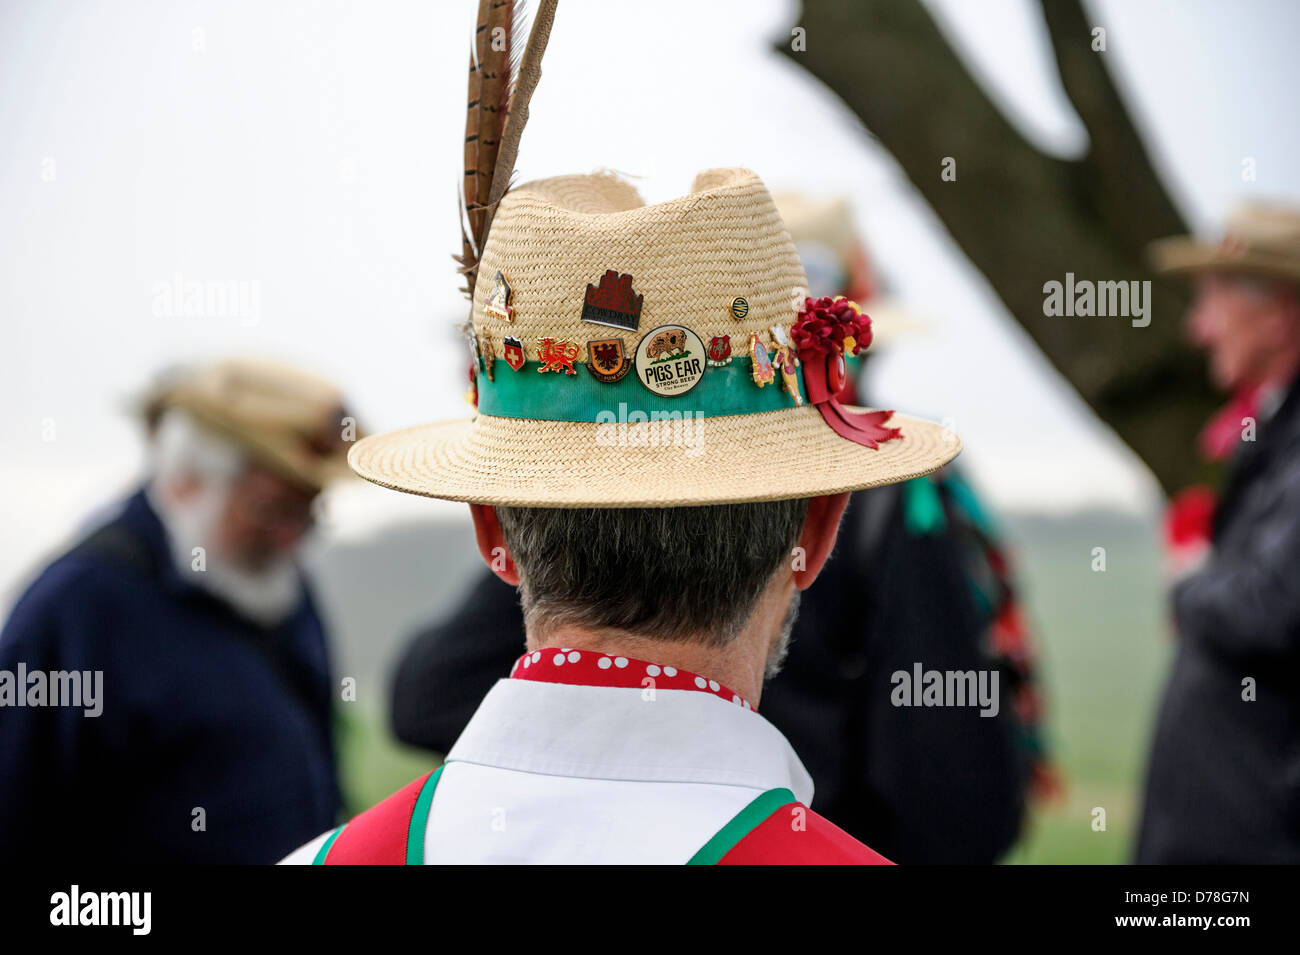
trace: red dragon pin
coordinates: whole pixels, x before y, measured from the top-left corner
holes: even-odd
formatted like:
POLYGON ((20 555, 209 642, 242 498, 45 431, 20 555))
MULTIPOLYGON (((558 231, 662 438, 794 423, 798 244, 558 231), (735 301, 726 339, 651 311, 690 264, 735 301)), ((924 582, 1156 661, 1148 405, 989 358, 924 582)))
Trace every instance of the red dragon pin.
POLYGON ((538 372, 563 372, 569 375, 576 375, 576 371, 573 366, 580 356, 581 350, 578 345, 567 340, 558 340, 551 338, 542 338, 539 343, 538 347, 541 364, 538 372))

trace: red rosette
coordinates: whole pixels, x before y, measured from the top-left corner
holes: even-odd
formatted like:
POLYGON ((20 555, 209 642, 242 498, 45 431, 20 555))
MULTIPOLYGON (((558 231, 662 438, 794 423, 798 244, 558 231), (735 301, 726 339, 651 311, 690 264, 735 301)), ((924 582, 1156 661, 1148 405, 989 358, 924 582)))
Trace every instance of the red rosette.
POLYGON ((853 343, 847 354, 856 354, 871 344, 872 337, 870 317, 862 313, 857 304, 842 296, 817 298, 806 298, 804 306, 791 330, 791 340, 801 359, 834 353, 845 355, 845 339, 852 339, 853 343))
POLYGON ((805 305, 791 329, 791 340, 803 365, 805 389, 810 402, 816 406, 829 426, 843 437, 876 450, 880 442, 901 437, 901 430, 884 426, 893 411, 853 412, 839 403, 835 396, 846 384, 845 354, 856 354, 870 345, 872 338, 870 318, 861 312, 857 305, 842 296, 805 299, 805 305))

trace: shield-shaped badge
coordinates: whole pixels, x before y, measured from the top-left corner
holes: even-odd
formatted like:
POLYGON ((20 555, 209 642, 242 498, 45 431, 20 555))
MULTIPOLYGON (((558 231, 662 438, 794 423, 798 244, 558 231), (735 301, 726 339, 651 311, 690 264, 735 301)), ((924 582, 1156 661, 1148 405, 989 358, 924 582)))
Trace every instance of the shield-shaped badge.
POLYGON ((617 337, 606 339, 588 341, 588 357, 587 366, 590 373, 597 380, 608 383, 616 382, 626 376, 632 365, 631 359, 625 354, 623 340, 617 337))
POLYGON ((518 371, 524 366, 525 358, 522 342, 520 338, 505 336, 503 340, 503 354, 507 363, 513 370, 518 371))
POLYGON ((729 335, 713 336, 708 347, 707 365, 718 367, 729 365, 732 360, 731 348, 729 335))

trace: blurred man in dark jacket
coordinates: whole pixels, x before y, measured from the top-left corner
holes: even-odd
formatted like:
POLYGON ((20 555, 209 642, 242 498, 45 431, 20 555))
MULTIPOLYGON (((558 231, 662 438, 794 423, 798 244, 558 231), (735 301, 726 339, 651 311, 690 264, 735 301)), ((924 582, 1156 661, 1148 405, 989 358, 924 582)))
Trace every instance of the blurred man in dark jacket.
MULTIPOLYGON (((763 714, 787 737, 814 779, 816 810, 896 863, 989 863, 1003 854, 1017 835, 1031 775, 1046 763, 1027 734, 1037 717, 1029 650, 991 529, 968 487, 951 469, 937 475, 852 494, 835 553, 803 599, 784 668, 764 689, 763 714), (927 670, 999 672, 1001 708, 995 717, 964 707, 902 707, 894 705, 892 676, 920 664, 927 670)), ((523 618, 513 589, 488 573, 446 620, 416 636, 396 670, 393 705, 394 732, 408 743, 446 753, 494 682, 508 672, 524 642, 523 618)), ((776 200, 805 265, 812 296, 850 293, 864 302, 877 344, 913 322, 874 296, 868 266, 845 203, 815 204, 787 195, 776 200)), ((852 383, 841 399, 855 404, 852 383)))
POLYGON ((323 627, 292 556, 310 525, 313 501, 326 480, 343 473, 349 426, 333 386, 289 368, 233 360, 181 376, 157 389, 147 404, 154 472, 115 517, 46 568, 21 598, 0 635, 0 855, 8 862, 55 858, 91 862, 272 862, 334 821, 340 806, 331 733, 331 687, 323 627))
POLYGON ((1171 599, 1179 643, 1158 719, 1148 772, 1145 806, 1137 852, 1138 861, 1156 863, 1300 863, 1300 293, 1300 211, 1254 205, 1237 213, 1220 245, 1204 245, 1188 238, 1166 240, 1152 248, 1156 264, 1166 270, 1196 276, 1196 298, 1187 323, 1194 342, 1209 353, 1211 377, 1226 392, 1253 393, 1257 414, 1241 419, 1241 438, 1214 516, 1210 545, 1174 589, 1171 599))

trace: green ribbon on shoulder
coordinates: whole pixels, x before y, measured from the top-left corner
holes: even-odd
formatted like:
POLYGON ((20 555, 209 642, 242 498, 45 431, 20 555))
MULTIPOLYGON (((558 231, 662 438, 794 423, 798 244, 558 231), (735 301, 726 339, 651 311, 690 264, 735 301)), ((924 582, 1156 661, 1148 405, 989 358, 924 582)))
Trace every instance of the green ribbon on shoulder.
MULTIPOLYGON (((779 369, 774 381, 760 388, 752 378, 752 358, 737 356, 726 366, 707 366, 698 382, 684 394, 666 397, 650 391, 638 381, 634 367, 618 382, 606 383, 594 378, 584 364, 574 363, 575 374, 540 372, 541 362, 528 360, 517 372, 501 358, 494 359, 494 380, 488 380, 481 356, 477 367, 478 412, 487 416, 598 423, 615 421, 629 413, 694 415, 712 417, 768 412, 794 407, 794 400, 784 389, 779 369)), ((801 396, 808 403, 801 370, 795 372, 801 396)))

